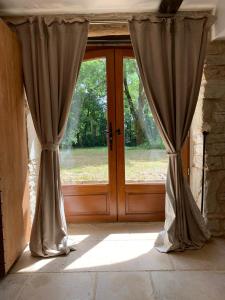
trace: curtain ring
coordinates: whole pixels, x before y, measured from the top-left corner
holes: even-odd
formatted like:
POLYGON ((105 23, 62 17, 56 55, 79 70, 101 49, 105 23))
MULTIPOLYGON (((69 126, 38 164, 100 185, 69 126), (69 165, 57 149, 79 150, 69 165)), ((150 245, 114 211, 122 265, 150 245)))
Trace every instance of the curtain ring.
POLYGON ((176 152, 168 152, 166 153, 170 156, 168 157, 176 157, 180 156, 181 152, 180 154, 180 151, 176 152))

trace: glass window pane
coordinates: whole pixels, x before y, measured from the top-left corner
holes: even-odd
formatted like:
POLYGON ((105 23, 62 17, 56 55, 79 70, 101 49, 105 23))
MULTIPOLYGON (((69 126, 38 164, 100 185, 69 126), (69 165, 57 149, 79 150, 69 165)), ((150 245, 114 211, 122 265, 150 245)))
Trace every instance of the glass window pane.
POLYGON ((168 163, 168 157, 155 123, 145 94, 138 70, 136 60, 132 58, 124 58, 123 63, 124 77, 124 112, 125 146, 125 175, 126 183, 130 183, 163 181, 166 179, 166 175, 168 163))
POLYGON ((67 126, 64 137, 60 146, 61 176, 62 184, 104 183, 108 182, 108 155, 106 131, 107 129, 107 97, 106 74, 106 58, 87 60, 82 63, 77 84, 73 96, 71 109, 67 126))

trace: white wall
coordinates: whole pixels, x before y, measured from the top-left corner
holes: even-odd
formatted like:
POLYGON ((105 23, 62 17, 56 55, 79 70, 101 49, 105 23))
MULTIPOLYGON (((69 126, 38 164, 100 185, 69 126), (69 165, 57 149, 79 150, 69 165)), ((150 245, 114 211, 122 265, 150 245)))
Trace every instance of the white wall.
POLYGON ((216 17, 216 21, 214 26, 213 27, 213 34, 212 38, 215 39, 225 39, 225 0, 218 0, 217 4, 217 8, 215 12, 216 17))

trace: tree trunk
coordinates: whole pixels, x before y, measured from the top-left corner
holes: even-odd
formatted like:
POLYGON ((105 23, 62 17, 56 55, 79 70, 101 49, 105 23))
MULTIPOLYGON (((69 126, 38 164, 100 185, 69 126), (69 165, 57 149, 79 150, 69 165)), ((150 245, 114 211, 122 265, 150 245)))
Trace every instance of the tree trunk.
POLYGON ((124 76, 124 88, 125 94, 127 98, 131 114, 133 116, 135 124, 136 137, 136 141, 137 145, 141 145, 144 141, 144 135, 145 137, 141 123, 139 119, 138 113, 134 106, 131 95, 130 94, 129 90, 126 76, 124 76))

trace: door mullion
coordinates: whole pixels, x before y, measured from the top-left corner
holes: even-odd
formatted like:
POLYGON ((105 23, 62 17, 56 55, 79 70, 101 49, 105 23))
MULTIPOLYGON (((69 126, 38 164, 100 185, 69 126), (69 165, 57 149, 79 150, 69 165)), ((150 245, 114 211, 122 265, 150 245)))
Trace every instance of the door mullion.
POLYGON ((111 131, 112 136, 111 137, 111 147, 110 145, 110 141, 108 141, 108 153, 109 173, 110 207, 110 212, 117 221, 117 204, 116 181, 116 148, 115 125, 115 110, 116 106, 115 101, 115 60, 114 49, 108 49, 106 59, 107 57, 107 66, 106 70, 107 74, 107 87, 108 109, 108 130, 111 131))
POLYGON ((115 72, 116 76, 115 80, 116 88, 116 128, 117 132, 120 131, 120 135, 116 134, 117 148, 117 191, 118 213, 118 220, 120 220, 120 216, 125 214, 125 170, 124 147, 124 118, 123 95, 123 49, 115 49, 115 72))

